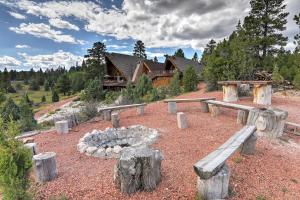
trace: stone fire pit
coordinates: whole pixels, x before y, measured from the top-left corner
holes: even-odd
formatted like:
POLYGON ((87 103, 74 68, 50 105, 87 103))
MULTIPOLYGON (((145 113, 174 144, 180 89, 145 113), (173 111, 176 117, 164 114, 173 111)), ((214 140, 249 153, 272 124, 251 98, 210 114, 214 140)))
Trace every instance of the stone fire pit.
POLYGON ((77 148, 81 153, 85 153, 86 155, 91 156, 102 158, 119 158, 121 150, 125 147, 134 147, 149 146, 155 142, 159 135, 157 130, 140 125, 134 125, 136 126, 131 126, 127 128, 124 127, 115 129, 113 128, 108 128, 103 131, 98 130, 94 130, 90 133, 86 133, 79 141, 77 148))

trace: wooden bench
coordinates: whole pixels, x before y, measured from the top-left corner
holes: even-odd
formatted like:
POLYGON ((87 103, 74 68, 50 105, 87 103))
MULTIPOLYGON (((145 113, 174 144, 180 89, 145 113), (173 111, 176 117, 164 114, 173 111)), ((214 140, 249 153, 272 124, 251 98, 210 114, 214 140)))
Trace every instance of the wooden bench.
POLYGON ((291 134, 299 135, 300 137, 300 124, 298 124, 290 122, 285 122, 285 124, 284 131, 288 133, 293 133, 291 134))
POLYGON ((224 107, 226 108, 238 110, 237 121, 238 124, 242 124, 244 125, 246 124, 249 113, 249 111, 253 109, 255 107, 243 105, 231 103, 220 101, 212 100, 208 100, 203 103, 209 104, 208 105, 209 108, 207 112, 209 111, 213 117, 214 117, 220 114, 220 107, 224 107))
POLYGON ((228 167, 225 163, 228 158, 236 151, 240 148, 240 153, 248 155, 255 153, 255 147, 257 138, 256 133, 256 126, 245 126, 237 132, 221 146, 193 165, 194 171, 198 175, 197 186, 198 193, 205 199, 223 199, 227 197, 228 193, 228 187, 229 183, 230 171, 228 167))
POLYGON ((144 107, 148 104, 143 103, 141 104, 134 104, 126 105, 114 106, 102 108, 98 109, 98 112, 102 112, 103 114, 104 120, 109 121, 111 120, 111 112, 114 110, 118 110, 132 108, 136 107, 137 109, 137 111, 139 115, 143 115, 144 113, 144 107))
POLYGON ((181 103, 196 102, 200 102, 201 104, 201 108, 204 112, 208 111, 208 109, 207 104, 202 104, 202 102, 209 100, 215 100, 215 98, 196 98, 192 99, 168 99, 164 100, 164 103, 168 103, 168 112, 171 113, 176 113, 177 111, 177 103, 181 103))

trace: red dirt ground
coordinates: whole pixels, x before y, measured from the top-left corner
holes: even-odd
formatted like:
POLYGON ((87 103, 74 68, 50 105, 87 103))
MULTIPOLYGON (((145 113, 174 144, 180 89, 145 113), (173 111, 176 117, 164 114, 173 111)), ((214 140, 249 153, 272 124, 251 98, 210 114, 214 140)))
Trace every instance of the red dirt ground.
MULTIPOLYGON (((70 199, 90 200, 105 199, 129 199, 133 200, 144 199, 195 199, 196 189, 196 175, 193 170, 193 164, 211 152, 223 143, 234 133, 241 128, 236 122, 236 111, 222 108, 222 114, 215 118, 211 117, 209 113, 201 113, 199 103, 186 103, 178 104, 179 111, 186 112, 190 128, 183 130, 177 129, 176 116, 167 113, 167 105, 162 102, 158 102, 147 105, 144 116, 137 116, 135 108, 121 112, 121 125, 126 126, 139 124, 158 129, 160 133, 160 137, 153 147, 162 151, 164 158, 162 165, 162 181, 154 192, 140 192, 130 196, 124 195, 113 185, 113 167, 117 160, 111 159, 106 160, 87 156, 79 153, 76 149, 77 142, 85 133, 94 129, 104 129, 111 126, 110 122, 105 121, 91 122, 79 125, 67 135, 59 135, 55 132, 45 133, 35 136, 39 152, 52 151, 57 152, 57 160, 58 178, 39 187, 37 194, 39 199, 48 199, 55 196, 65 195, 70 199)), ((237 153, 228 160, 231 171, 230 187, 231 193, 230 199, 236 200, 243 199, 255 199, 259 196, 263 196, 267 199, 276 199, 281 200, 285 199, 294 200, 300 199, 300 143, 288 142, 279 139, 270 141, 259 137, 257 144, 257 153, 252 156, 241 156, 237 153)), ((290 114, 289 118, 294 122, 300 123, 299 107, 300 101, 285 98, 273 97, 273 106, 288 110, 290 114)), ((205 93, 202 87, 200 91, 179 96, 184 98, 207 97, 216 97, 221 100, 222 92, 205 93)), ((247 98, 239 102, 240 103, 252 105, 251 99, 247 98)))

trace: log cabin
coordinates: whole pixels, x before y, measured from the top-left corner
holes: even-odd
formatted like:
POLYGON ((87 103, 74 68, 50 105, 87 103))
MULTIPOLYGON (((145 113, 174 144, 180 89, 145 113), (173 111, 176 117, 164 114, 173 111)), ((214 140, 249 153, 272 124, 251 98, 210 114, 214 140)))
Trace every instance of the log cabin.
POLYGON ((165 61, 165 70, 168 71, 173 71, 177 70, 181 73, 183 73, 186 68, 190 66, 194 67, 194 69, 198 72, 200 72, 202 70, 203 66, 199 63, 196 61, 190 59, 174 56, 167 56, 166 60, 165 61))

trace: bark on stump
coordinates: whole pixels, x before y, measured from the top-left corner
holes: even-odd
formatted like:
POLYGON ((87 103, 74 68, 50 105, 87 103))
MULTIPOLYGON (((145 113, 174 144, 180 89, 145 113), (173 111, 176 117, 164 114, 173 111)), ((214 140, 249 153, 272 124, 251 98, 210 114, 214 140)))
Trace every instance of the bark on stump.
POLYGON ((186 129, 188 126, 187 119, 185 113, 181 112, 178 112, 177 115, 177 120, 178 128, 182 129, 186 129))
POLYGON ((57 132, 61 134, 65 134, 69 133, 68 121, 64 120, 63 121, 59 121, 55 123, 55 127, 57 132))
POLYGON ((123 149, 120 157, 115 167, 114 177, 114 181, 117 186, 121 191, 123 193, 130 194, 139 191, 139 190, 144 191, 151 191, 155 189, 161 180, 161 162, 163 157, 160 151, 147 148, 148 147, 132 148, 128 147, 123 149))
POLYGON ((271 105, 272 93, 272 86, 270 85, 254 85, 253 89, 253 93, 254 97, 253 102, 257 104, 266 105, 271 105))
POLYGON ((237 124, 245 125, 247 122, 249 112, 244 110, 238 110, 237 119, 237 124))
POLYGON ((219 106, 211 104, 207 105, 209 106, 209 110, 211 114, 212 117, 215 117, 219 115, 220 114, 220 110, 219 106))
POLYGON ((107 111, 103 111, 103 119, 106 121, 111 121, 111 110, 105 110, 107 111))
POLYGON ((142 116, 143 114, 144 116, 144 106, 139 106, 138 108, 137 106, 137 111, 138 115, 142 116))
POLYGON ((232 85, 223 85, 223 101, 228 102, 234 102, 238 101, 238 88, 236 84, 232 85))
POLYGON ((119 128, 120 126, 120 121, 119 114, 117 113, 115 113, 111 115, 111 119, 113 128, 119 128))
POLYGON ((264 137, 271 138, 275 138, 279 137, 283 135, 284 125, 288 115, 289 114, 285 111, 281 110, 272 108, 268 109, 262 109, 254 108, 249 112, 249 116, 247 121, 247 125, 255 125, 257 128, 257 134, 264 137))
POLYGON ((177 111, 177 107, 176 102, 168 102, 168 112, 172 114, 175 114, 177 111))
POLYGON ((230 174, 230 170, 228 166, 225 164, 222 168, 217 174, 213 176, 208 179, 202 179, 199 177, 197 177, 197 187, 198 195, 202 198, 206 200, 210 200, 225 199, 228 195, 228 190, 230 174))
POLYGON ((46 153, 42 153, 33 156, 34 166, 35 166, 36 180, 39 182, 45 182, 50 181, 56 178, 57 176, 56 161, 55 159, 56 153, 52 152, 44 152, 46 153))
POLYGON ((201 106, 201 108, 202 112, 206 113, 210 112, 209 111, 208 103, 204 102, 200 102, 201 106))
POLYGON ((36 143, 28 143, 24 144, 25 147, 31 150, 32 154, 32 155, 36 155, 37 153, 37 147, 36 143))
POLYGON ((247 155, 251 155, 255 154, 256 148, 257 134, 255 133, 253 134, 245 141, 241 147, 240 152, 242 154, 247 155))

